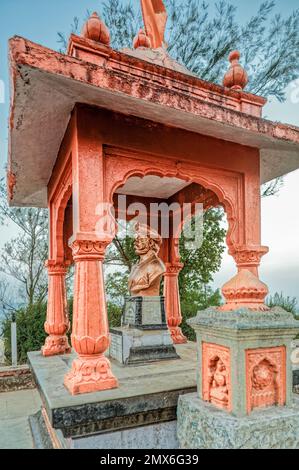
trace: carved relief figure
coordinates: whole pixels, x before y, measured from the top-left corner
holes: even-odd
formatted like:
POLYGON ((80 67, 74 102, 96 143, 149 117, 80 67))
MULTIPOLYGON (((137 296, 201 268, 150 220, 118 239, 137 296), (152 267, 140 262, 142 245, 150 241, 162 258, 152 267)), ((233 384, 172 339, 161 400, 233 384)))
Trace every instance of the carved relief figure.
POLYGON ((203 400, 207 401, 220 408, 231 411, 230 371, 230 350, 226 347, 210 343, 203 343, 202 348, 202 376, 203 400))
POLYGON ((219 357, 214 358, 216 359, 210 361, 209 375, 210 393, 210 401, 216 405, 227 409, 228 401, 228 384, 227 371, 225 365, 219 357))
POLYGON ((269 360, 264 359, 258 364, 253 368, 251 380, 252 384, 252 407, 270 406, 277 404, 277 392, 276 371, 275 366, 268 361, 269 360))
POLYGON ((247 385, 247 408, 248 414, 253 408, 277 405, 283 405, 285 401, 285 351, 284 347, 277 347, 279 348, 274 348, 254 350, 247 351, 246 363, 247 385))
POLYGON ((140 261, 135 265, 133 267, 129 277, 129 288, 131 296, 160 296, 160 287, 162 276, 166 272, 166 268, 163 262, 158 256, 162 241, 161 236, 156 231, 145 225, 137 223, 135 227, 136 232, 134 245, 136 254, 140 256, 140 261))

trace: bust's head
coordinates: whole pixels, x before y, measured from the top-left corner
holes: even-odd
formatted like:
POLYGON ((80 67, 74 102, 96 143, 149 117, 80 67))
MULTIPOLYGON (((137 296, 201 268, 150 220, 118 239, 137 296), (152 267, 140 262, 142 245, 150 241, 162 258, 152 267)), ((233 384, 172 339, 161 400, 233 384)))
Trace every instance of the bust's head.
POLYGON ((137 223, 135 226, 135 240, 134 245, 136 253, 139 256, 147 254, 149 251, 153 251, 156 255, 159 252, 162 241, 161 236, 153 229, 148 226, 143 224, 137 223))

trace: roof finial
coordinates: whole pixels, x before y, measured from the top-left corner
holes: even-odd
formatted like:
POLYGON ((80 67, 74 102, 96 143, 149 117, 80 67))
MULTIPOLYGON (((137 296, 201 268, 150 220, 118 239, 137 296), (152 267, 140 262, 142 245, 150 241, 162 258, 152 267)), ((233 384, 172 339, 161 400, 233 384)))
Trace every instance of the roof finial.
POLYGON ((153 49, 159 48, 163 46, 167 19, 167 12, 163 0, 141 0, 141 4, 142 12, 146 35, 149 37, 151 45, 153 49))
POLYGON ((236 50, 229 53, 229 60, 231 63, 230 69, 228 71, 225 75, 223 81, 223 85, 228 88, 235 90, 239 90, 240 91, 244 89, 248 82, 248 76, 244 68, 240 65, 239 61, 240 57, 240 52, 236 50))
POLYGON ((149 38, 146 34, 142 28, 141 28, 138 33, 135 37, 133 41, 133 47, 136 49, 140 47, 149 48, 151 47, 151 43, 149 38))
POLYGON ((94 12, 84 25, 82 31, 82 36, 86 38, 106 45, 110 45, 110 34, 108 29, 104 22, 100 18, 98 14, 94 12))

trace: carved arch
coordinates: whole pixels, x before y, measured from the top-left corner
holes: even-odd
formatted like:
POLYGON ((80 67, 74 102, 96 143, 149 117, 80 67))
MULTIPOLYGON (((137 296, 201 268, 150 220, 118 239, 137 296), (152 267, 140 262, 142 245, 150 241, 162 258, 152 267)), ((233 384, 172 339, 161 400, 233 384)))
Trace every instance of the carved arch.
POLYGON ((105 173, 107 185, 106 190, 106 199, 113 205, 113 196, 117 189, 123 186, 128 179, 133 176, 138 176, 142 178, 147 175, 154 175, 160 177, 175 177, 191 183, 196 183, 211 191, 216 195, 220 205, 223 207, 227 215, 228 223, 229 227, 227 235, 227 244, 230 252, 234 252, 236 246, 243 244, 242 234, 243 228, 242 208, 244 203, 243 182, 242 176, 240 173, 206 167, 187 162, 179 162, 163 157, 157 161, 157 157, 117 149, 106 149, 105 168, 105 173))

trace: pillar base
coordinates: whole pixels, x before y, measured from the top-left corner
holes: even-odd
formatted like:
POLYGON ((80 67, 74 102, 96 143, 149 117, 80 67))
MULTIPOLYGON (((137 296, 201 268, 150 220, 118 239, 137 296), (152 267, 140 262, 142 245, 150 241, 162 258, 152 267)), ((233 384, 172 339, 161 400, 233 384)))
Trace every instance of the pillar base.
POLYGON ((174 344, 184 344, 188 342, 187 338, 184 335, 180 327, 169 327, 169 330, 174 344))
POLYGON ((119 387, 118 386, 118 382, 112 373, 109 360, 103 355, 97 356, 83 356, 73 361, 72 368, 70 372, 64 377, 64 385, 72 395, 96 392, 119 387))
POLYGON ((267 311, 271 309, 264 303, 265 299, 268 294, 268 288, 257 276, 247 269, 243 269, 222 287, 222 292, 226 302, 223 306, 219 307, 219 310, 226 311, 236 310, 242 308, 246 308, 250 310, 261 311, 267 311))
POLYGON ((47 357, 49 356, 67 354, 71 353, 71 348, 69 344, 68 339, 66 335, 61 336, 59 335, 51 335, 46 338, 45 343, 45 344, 42 348, 42 355, 47 357))
POLYGON ((257 410, 249 416, 240 418, 231 415, 198 398, 197 394, 186 394, 179 397, 177 416, 178 416, 177 430, 180 448, 185 449, 299 449, 299 399, 294 397, 294 405, 287 407, 278 406, 257 410))

